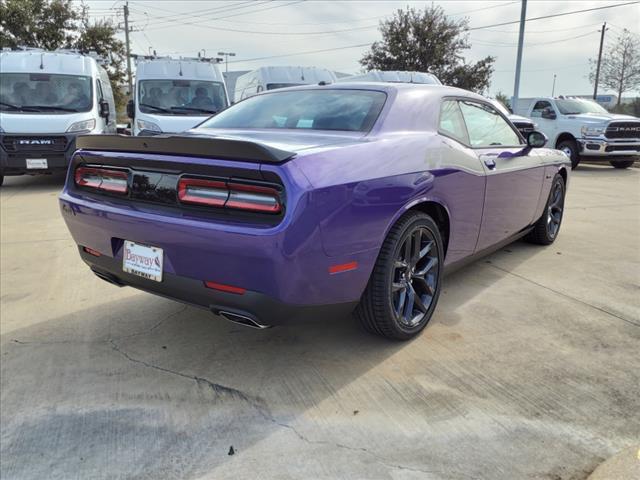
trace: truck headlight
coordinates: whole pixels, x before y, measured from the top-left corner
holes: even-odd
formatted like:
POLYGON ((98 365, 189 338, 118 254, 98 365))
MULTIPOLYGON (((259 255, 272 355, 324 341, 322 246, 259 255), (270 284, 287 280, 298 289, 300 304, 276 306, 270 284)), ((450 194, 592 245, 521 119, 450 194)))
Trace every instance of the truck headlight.
POLYGON ((595 126, 583 125, 581 129, 581 132, 583 136, 598 136, 602 135, 605 131, 607 127, 601 126, 595 126))
POLYGON ((96 125, 95 119, 86 120, 73 123, 67 130, 67 133, 71 133, 88 132, 94 129, 96 125))
POLYGON ((137 120, 136 121, 136 125, 139 131, 140 130, 144 130, 158 132, 162 132, 161 128, 155 123, 139 119, 137 120))

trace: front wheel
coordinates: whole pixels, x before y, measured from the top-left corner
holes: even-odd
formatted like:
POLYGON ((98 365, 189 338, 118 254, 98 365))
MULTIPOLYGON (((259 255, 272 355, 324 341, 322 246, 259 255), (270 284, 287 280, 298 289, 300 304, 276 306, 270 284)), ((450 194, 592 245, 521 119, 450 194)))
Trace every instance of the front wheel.
POLYGON ((540 218, 535 224, 533 229, 525 238, 528 242, 544 245, 548 245, 554 242, 559 232, 563 216, 565 196, 565 185, 564 180, 561 175, 556 174, 553 180, 548 200, 545 207, 545 211, 540 218))
POLYGON ((365 329, 373 333, 392 339, 407 340, 417 335, 427 324, 431 318, 439 297, 444 254, 441 236, 437 225, 430 216, 421 212, 411 211, 404 214, 392 228, 384 242, 365 291, 356 310, 356 315, 365 329))
POLYGON ((609 162, 614 168, 621 169, 625 169, 630 167, 634 164, 635 160, 633 159, 630 160, 626 159, 624 160, 610 160, 609 162))
POLYGON ((0 186, 2 186, 4 179, 4 175, 0 175, 0 186))
POLYGON ((572 170, 576 168, 580 162, 580 158, 578 150, 577 144, 574 140, 568 139, 570 140, 564 140, 558 144, 557 149, 562 151, 570 158, 571 162, 571 166, 572 170))

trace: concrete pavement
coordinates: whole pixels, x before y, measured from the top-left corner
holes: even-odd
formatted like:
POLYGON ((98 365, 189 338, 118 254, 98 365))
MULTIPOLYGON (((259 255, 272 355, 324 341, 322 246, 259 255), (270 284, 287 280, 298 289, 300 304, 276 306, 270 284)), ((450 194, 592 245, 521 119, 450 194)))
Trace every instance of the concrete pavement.
POLYGON ((263 479, 533 479, 576 480, 586 478, 607 458, 640 442, 640 170, 581 165, 572 177, 559 241, 547 249, 518 242, 448 277, 434 320, 420 337, 409 343, 389 342, 363 333, 350 317, 258 331, 236 326, 203 311, 127 288, 119 289, 95 278, 81 261, 58 211, 56 197, 62 178, 7 178, 0 192, 0 334, 1 479, 263 479))

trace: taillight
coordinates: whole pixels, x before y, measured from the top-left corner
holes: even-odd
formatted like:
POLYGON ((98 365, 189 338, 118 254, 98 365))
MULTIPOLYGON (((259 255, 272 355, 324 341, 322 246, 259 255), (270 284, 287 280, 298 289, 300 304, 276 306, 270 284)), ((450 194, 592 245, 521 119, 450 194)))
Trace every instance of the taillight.
POLYGON ((225 182, 201 179, 181 178, 178 184, 178 197, 181 202, 213 206, 223 206, 227 200, 229 195, 225 182))
POLYGON ((113 193, 126 194, 128 189, 128 173, 124 171, 95 167, 87 167, 81 166, 76 169, 75 174, 75 185, 113 193))
POLYGON ((278 213, 281 211, 281 206, 278 191, 274 188, 262 186, 233 183, 228 183, 229 193, 229 198, 226 204, 227 207, 261 212, 278 213))
POLYGON ((276 188, 267 186, 193 178, 180 178, 178 185, 178 196, 181 202, 186 203, 237 209, 257 212, 274 213, 280 213, 282 209, 279 192, 276 188))

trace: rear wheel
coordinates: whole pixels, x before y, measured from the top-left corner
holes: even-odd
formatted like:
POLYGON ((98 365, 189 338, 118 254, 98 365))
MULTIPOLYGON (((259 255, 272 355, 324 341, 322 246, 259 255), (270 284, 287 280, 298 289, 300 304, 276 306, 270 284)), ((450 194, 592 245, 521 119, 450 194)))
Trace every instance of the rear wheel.
POLYGON ((525 238, 528 242, 544 245, 548 245, 554 242, 559 232, 563 216, 565 193, 565 186, 563 178, 557 173, 553 180, 551 189, 545 209, 544 213, 536 223, 533 229, 525 238))
POLYGON ((569 139, 561 141, 557 146, 557 149, 562 151, 570 158, 571 162, 572 169, 574 169, 579 165, 580 159, 577 144, 574 140, 569 139))
POLYGON ((610 160, 610 164, 615 168, 620 169, 625 169, 630 167, 634 164, 635 160, 636 159, 627 159, 623 160, 610 160))
POLYGON ((441 276, 444 255, 441 236, 438 227, 431 217, 421 212, 412 211, 407 213, 394 225, 384 242, 368 284, 356 311, 356 315, 366 330, 391 339, 406 340, 415 336, 427 325, 435 309, 440 292, 441 276))
POLYGON ((0 186, 2 186, 4 179, 4 175, 0 175, 0 186))

